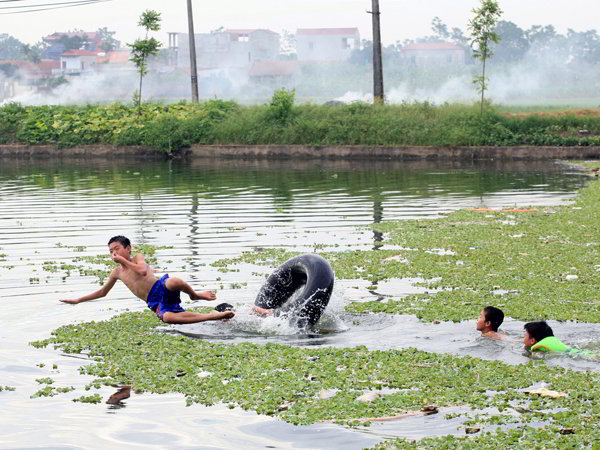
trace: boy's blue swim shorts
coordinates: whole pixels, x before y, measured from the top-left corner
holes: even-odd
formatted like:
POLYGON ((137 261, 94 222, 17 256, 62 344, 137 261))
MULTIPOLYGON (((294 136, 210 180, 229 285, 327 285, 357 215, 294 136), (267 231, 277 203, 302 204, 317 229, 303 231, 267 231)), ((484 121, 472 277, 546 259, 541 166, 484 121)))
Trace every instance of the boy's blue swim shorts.
POLYGON ((157 280, 149 292, 147 302, 148 306, 156 315, 162 321, 164 312, 181 312, 185 311, 180 305, 181 300, 179 291, 170 291, 165 287, 165 282, 169 277, 167 273, 161 279, 157 280))

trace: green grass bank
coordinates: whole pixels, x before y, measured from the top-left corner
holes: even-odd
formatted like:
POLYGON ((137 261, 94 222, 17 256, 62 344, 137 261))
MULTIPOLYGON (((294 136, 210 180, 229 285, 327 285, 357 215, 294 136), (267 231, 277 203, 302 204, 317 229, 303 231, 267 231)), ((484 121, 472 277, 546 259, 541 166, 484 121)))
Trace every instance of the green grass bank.
POLYGON ((63 147, 97 144, 126 146, 139 145, 170 153, 194 144, 287 145, 450 146, 600 146, 600 110, 588 110, 536 113, 514 113, 489 105, 481 116, 478 105, 417 103, 385 106, 358 103, 347 105, 295 105, 293 92, 277 91, 268 104, 255 106, 245 106, 232 102, 214 100, 198 104, 182 103, 166 105, 158 104, 143 104, 140 115, 134 106, 123 104, 111 104, 76 106, 23 106, 13 103, 0 108, 0 144, 50 144, 63 147))

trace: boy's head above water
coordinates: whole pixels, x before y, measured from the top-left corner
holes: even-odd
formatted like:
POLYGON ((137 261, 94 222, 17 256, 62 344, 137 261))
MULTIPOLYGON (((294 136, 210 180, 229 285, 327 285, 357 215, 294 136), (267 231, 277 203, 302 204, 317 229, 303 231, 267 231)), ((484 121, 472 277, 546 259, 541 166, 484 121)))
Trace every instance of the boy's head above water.
POLYGON ((130 254, 131 250, 131 245, 130 241, 127 237, 120 235, 111 238, 108 243, 109 251, 112 256, 116 253, 122 255, 120 256, 126 257, 130 254))
POLYGON ((525 347, 530 348, 542 340, 547 337, 554 336, 553 331, 549 325, 544 321, 539 321, 537 322, 530 322, 525 324, 524 327, 525 331, 524 336, 524 343, 525 347))
POLYGON ((479 317, 476 322, 476 329, 483 334, 493 332, 497 332, 504 319, 504 315, 503 311, 498 308, 491 306, 486 306, 481 312, 479 317))

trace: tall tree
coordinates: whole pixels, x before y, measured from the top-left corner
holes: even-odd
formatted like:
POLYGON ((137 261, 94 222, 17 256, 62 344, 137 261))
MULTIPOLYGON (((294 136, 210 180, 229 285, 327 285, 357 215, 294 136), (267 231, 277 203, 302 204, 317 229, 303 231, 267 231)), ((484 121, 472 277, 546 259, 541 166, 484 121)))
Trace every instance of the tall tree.
POLYGON ((283 29, 281 34, 280 41, 280 55, 283 56, 283 59, 297 59, 297 44, 295 35, 287 30, 283 29))
POLYGON ((486 70, 486 62, 492 55, 490 44, 499 42, 500 38, 496 31, 496 26, 502 12, 496 0, 480 0, 480 7, 472 10, 474 16, 469 22, 468 26, 471 38, 471 45, 473 49, 473 56, 482 62, 482 71, 481 75, 474 75, 473 82, 476 86, 477 90, 481 95, 480 113, 483 114, 484 96, 487 85, 485 70, 486 70))
POLYGON ((39 42, 33 45, 23 44, 23 48, 22 50, 26 60, 28 60, 32 62, 37 63, 42 59, 43 43, 39 42))
POLYGON ((7 60, 24 59, 26 55, 25 56, 24 49, 24 44, 17 39, 7 34, 0 34, 0 60, 7 60))
POLYGON ((494 49, 495 59, 505 62, 515 62, 521 60, 529 48, 529 42, 525 35, 525 31, 512 22, 508 21, 499 21, 496 27, 496 32, 500 38, 500 42, 494 49))
POLYGON ((450 33, 446 24, 442 22, 440 18, 436 16, 432 21, 431 28, 437 38, 442 41, 447 39, 450 37, 450 33))
POLYGON ((126 44, 132 49, 130 60, 135 64, 140 75, 139 90, 134 95, 134 102, 138 108, 138 114, 141 114, 142 88, 142 84, 143 76, 147 74, 148 70, 148 58, 158 54, 161 43, 153 37, 148 37, 150 31, 156 31, 160 30, 160 13, 152 10, 147 10, 142 13, 137 24, 146 30, 145 38, 136 40, 133 44, 126 44))
POLYGON ((77 50, 85 48, 89 44, 88 39, 86 35, 76 35, 70 36, 65 34, 61 36, 56 41, 64 46, 63 51, 66 52, 70 50, 77 50))
POLYGON ((114 31, 109 31, 107 27, 101 27, 96 32, 97 35, 102 41, 99 47, 106 52, 114 50, 120 46, 120 42, 113 36, 117 33, 114 31))

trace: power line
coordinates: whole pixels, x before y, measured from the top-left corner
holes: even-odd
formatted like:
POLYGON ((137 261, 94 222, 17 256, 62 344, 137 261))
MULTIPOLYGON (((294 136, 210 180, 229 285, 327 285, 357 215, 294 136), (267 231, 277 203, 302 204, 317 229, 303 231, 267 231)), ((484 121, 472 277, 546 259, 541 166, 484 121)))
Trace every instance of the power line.
MULTIPOLYGON (((18 9, 38 7, 52 6, 61 5, 66 5, 84 3, 99 1, 100 0, 74 0, 72 1, 63 2, 55 3, 39 4, 33 5, 11 6, 0 6, 0 10, 5 9, 18 9)), ((7 0, 10 1, 23 1, 21 0, 7 0)), ((4 3, 2 0, 0 3, 4 3)))
MULTIPOLYGON (((47 8, 43 8, 24 10, 20 11, 0 12, 0 15, 20 14, 25 13, 44 11, 51 10, 67 8, 79 6, 83 6, 92 4, 111 1, 113 0, 82 0, 75 2, 71 2, 62 6, 52 6, 56 4, 40 5, 38 6, 50 6, 47 8)), ((0 7, 0 9, 7 9, 10 7, 3 7, 5 8, 0 7)))

